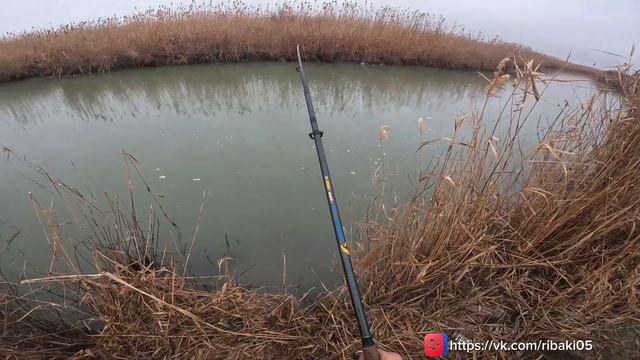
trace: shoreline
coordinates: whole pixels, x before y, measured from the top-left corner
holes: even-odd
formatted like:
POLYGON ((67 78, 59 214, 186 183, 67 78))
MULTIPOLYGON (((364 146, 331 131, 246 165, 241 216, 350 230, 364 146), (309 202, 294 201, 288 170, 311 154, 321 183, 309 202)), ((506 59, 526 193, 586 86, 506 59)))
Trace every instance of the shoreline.
POLYGON ((564 69, 597 78, 602 71, 587 66, 568 63, 561 59, 545 55, 521 45, 469 34, 452 25, 446 23, 445 19, 431 14, 392 8, 360 8, 353 4, 326 3, 316 7, 293 7, 285 5, 272 9, 250 8, 238 3, 231 3, 223 7, 204 6, 176 10, 162 9, 129 16, 63 26, 57 29, 28 32, 0 39, 0 83, 41 76, 59 77, 89 73, 106 72, 134 68, 197 64, 232 63, 254 61, 295 61, 295 47, 299 43, 305 46, 305 60, 330 63, 363 63, 375 65, 413 65, 445 69, 493 71, 499 62, 508 57, 516 57, 522 64, 531 60, 547 69, 564 69))

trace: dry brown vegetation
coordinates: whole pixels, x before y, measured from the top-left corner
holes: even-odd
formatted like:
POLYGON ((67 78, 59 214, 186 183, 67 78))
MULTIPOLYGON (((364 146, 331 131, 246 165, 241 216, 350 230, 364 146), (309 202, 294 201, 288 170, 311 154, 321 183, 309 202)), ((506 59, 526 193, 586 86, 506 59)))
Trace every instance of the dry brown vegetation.
MULTIPOLYGON (((544 98, 545 83, 532 64, 515 70, 517 86, 504 104, 507 135, 499 139, 491 129, 485 129, 484 108, 456 120, 456 133, 450 138, 425 141, 422 152, 438 140, 450 143, 449 151, 427 168, 415 197, 403 206, 388 210, 374 204, 380 216, 364 223, 362 249, 355 255, 363 294, 380 346, 402 353, 408 359, 420 359, 424 333, 439 330, 478 341, 488 339, 518 341, 594 339, 595 351, 586 355, 601 358, 630 358, 640 350, 636 347, 640 302, 640 125, 640 84, 637 77, 621 76, 621 98, 601 94, 575 108, 564 107, 533 150, 520 149, 518 133, 540 97, 544 98)), ((347 292, 342 288, 314 299, 286 294, 270 294, 245 288, 228 277, 217 279, 219 286, 214 292, 204 291, 171 260, 154 252, 162 211, 141 215, 132 207, 113 201, 109 212, 97 212, 94 203, 32 163, 61 194, 71 194, 84 208, 96 230, 90 248, 94 261, 93 269, 77 270, 77 263, 64 253, 64 241, 58 234, 54 214, 34 203, 47 228, 54 255, 50 277, 5 284, 0 296, 0 351, 8 357, 84 358, 313 359, 348 359, 359 346, 347 292)), ((487 95, 510 82, 503 70, 512 60, 503 61, 487 89, 487 95)), ((532 358, 541 354, 478 352, 476 358, 532 358)), ((135 160, 125 153, 128 168, 136 168, 135 160)))
MULTIPOLYGON (((544 60, 544 67, 559 68, 566 66, 564 61, 539 54, 522 46, 467 33, 463 28, 446 24, 443 18, 420 12, 387 8, 364 8, 351 2, 340 3, 336 1, 317 5, 303 2, 272 8, 248 7, 237 1, 218 6, 200 6, 177 10, 161 9, 129 17, 106 19, 65 26, 55 30, 45 30, 15 35, 0 39, 0 82, 37 76, 57 76, 98 72, 134 67, 262 60, 289 61, 295 60, 295 44, 304 44, 306 60, 333 62, 362 62, 376 64, 408 64, 460 69, 491 70, 505 57, 518 53, 528 59, 544 60)), ((592 73, 593 69, 570 64, 573 70, 592 73)))

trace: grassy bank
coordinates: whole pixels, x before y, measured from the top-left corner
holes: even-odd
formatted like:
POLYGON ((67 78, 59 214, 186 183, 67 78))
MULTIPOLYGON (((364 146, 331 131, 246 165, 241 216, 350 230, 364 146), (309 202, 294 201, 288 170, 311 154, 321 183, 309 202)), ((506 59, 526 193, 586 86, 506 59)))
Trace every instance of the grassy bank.
MULTIPOLYGON (((295 59, 295 44, 304 44, 306 60, 332 62, 351 62, 377 64, 406 64, 458 69, 493 70, 501 59, 516 54, 528 59, 544 60, 543 66, 556 69, 565 66, 563 61, 537 53, 522 46, 467 33, 462 27, 448 25, 443 18, 424 13, 388 8, 365 8, 349 3, 328 2, 317 6, 302 2, 291 6, 284 5, 274 8, 253 8, 232 1, 228 5, 191 7, 179 10, 161 9, 123 18, 106 19, 66 26, 53 30, 45 30, 14 35, 0 40, 0 82, 38 76, 58 76, 107 71, 135 67, 263 60, 290 61, 295 59)), ((591 74, 594 69, 570 64, 571 69, 591 74)))
MULTIPOLYGON (((640 312, 640 233, 637 222, 640 217, 640 85, 636 77, 621 76, 621 98, 599 94, 575 108, 564 107, 543 133, 539 145, 531 149, 520 149, 519 133, 539 99, 544 99, 545 85, 532 67, 518 69, 516 79, 509 79, 503 71, 512 61, 505 59, 487 88, 487 96, 513 81, 518 85, 505 100, 501 122, 509 128, 502 138, 486 127, 484 108, 455 120, 456 132, 449 138, 429 139, 421 150, 426 152, 433 141, 449 142, 449 151, 428 166, 412 200, 393 210, 373 203, 371 220, 363 223, 363 248, 355 254, 363 295, 381 347, 402 353, 407 358, 421 358, 422 340, 426 332, 438 330, 477 341, 489 340, 520 341, 594 339, 595 350, 587 356, 626 359, 637 353, 636 334, 640 312), (462 137, 463 129, 471 129, 471 135, 462 137)), ((92 266, 80 272, 77 260, 67 254, 54 214, 34 198, 34 207, 46 229, 53 255, 50 276, 17 284, 5 282, 0 293, 0 352, 10 357, 75 358, 318 359, 348 359, 358 347, 357 331, 344 287, 311 300, 310 295, 269 294, 244 288, 225 275, 212 281, 218 285, 214 292, 205 291, 156 245, 158 225, 170 226, 161 208, 143 214, 129 202, 119 204, 111 198, 110 207, 98 212, 90 198, 34 164, 29 163, 61 196, 70 197, 84 210, 91 233, 92 266)), ((541 354, 478 352, 477 358, 532 358, 541 354)), ((126 163, 133 177, 138 163, 125 153, 126 163)), ((19 157, 4 149, 11 158, 21 161, 19 157)))

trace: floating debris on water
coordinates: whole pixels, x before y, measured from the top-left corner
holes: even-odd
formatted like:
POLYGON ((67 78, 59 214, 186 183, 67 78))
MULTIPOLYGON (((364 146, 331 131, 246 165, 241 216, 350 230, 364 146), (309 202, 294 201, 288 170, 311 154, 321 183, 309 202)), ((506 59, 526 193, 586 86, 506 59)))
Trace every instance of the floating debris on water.
POLYGON ((350 171, 351 176, 352 175, 355 175, 357 173, 354 171, 350 171))
POLYGON ((166 176, 165 175, 162 175, 157 178, 161 180, 166 179, 166 176))
POLYGON ((193 178, 192 181, 195 182, 202 180, 199 178, 193 178))
POLYGON ((160 171, 160 168, 156 168, 155 170, 156 172, 160 171))

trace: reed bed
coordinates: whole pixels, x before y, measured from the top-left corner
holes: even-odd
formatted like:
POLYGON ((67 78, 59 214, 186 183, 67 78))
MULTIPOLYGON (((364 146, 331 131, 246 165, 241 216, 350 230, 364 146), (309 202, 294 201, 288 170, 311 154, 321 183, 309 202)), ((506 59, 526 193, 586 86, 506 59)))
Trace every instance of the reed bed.
MULTIPOLYGON (((637 354, 640 304, 640 232, 637 225, 640 214, 640 83, 637 76, 620 76, 621 97, 599 94, 575 108, 565 107, 541 133, 540 143, 532 149, 521 149, 519 133, 548 84, 531 61, 523 68, 511 57, 501 63, 487 87, 487 98, 501 86, 516 85, 504 104, 503 114, 494 128, 487 128, 484 107, 455 120, 455 133, 449 138, 425 140, 419 151, 427 152, 435 141, 449 144, 448 153, 429 162, 414 197, 406 204, 392 208, 373 203, 371 216, 362 224, 362 238, 354 254, 364 299, 381 347, 401 353, 406 359, 421 359, 423 336, 436 329, 462 339, 519 341, 593 339, 596 348, 590 353, 564 354, 584 358, 628 359, 637 354), (511 65, 517 77, 508 80, 504 70, 511 65), (507 134, 498 139, 496 128, 505 125, 507 134)), ((34 207, 46 228, 53 254, 50 274, 42 279, 26 279, 19 284, 4 282, 0 298, 0 351, 8 358, 60 358, 329 359, 348 359, 359 346, 348 295, 344 287, 317 295, 272 294, 243 287, 224 271, 224 258, 218 263, 222 275, 212 280, 217 289, 206 291, 163 251, 158 251, 158 226, 172 224, 162 209, 155 206, 141 214, 133 202, 120 204, 111 198, 109 211, 98 211, 93 201, 37 165, 29 163, 62 195, 71 195, 84 210, 94 231, 89 247, 93 266, 82 269, 66 251, 54 214, 34 200, 34 207)), ((474 358, 538 358, 551 354, 476 352, 474 358)), ((138 166, 132 155, 123 154, 133 177, 138 166)), ((466 358, 472 355, 458 352, 452 358, 466 358)))
POLYGON ((195 5, 179 9, 163 8, 120 18, 110 18, 64 26, 56 29, 13 34, 0 39, 0 82, 39 76, 58 76, 99 72, 135 67, 250 61, 257 60, 294 61, 296 44, 305 44, 305 60, 331 62, 351 62, 373 64, 407 64, 460 69, 491 70, 505 57, 518 53, 525 57, 544 61, 544 66, 552 68, 568 68, 590 74, 595 71, 591 68, 566 64, 562 60, 539 54, 528 48, 478 34, 470 34, 461 26, 447 24, 444 18, 425 13, 388 7, 380 8, 367 7, 357 3, 332 1, 323 3, 301 2, 287 3, 274 7, 250 7, 237 0, 219 5, 195 5))

